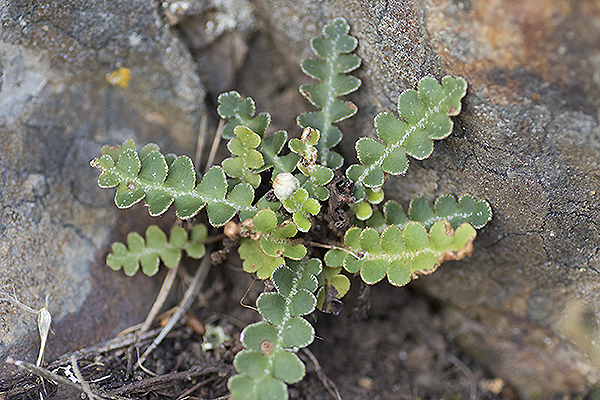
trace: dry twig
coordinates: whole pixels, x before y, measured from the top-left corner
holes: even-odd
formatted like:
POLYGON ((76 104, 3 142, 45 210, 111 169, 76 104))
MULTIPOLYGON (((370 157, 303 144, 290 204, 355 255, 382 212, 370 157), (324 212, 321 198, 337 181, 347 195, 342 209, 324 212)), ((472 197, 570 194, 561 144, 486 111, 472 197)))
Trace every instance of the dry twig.
POLYGON ((210 259, 205 256, 202 260, 190 285, 186 291, 182 300, 171 318, 151 344, 137 361, 134 368, 137 368, 142 365, 150 353, 158 346, 189 308, 201 287, 208 272, 210 259))

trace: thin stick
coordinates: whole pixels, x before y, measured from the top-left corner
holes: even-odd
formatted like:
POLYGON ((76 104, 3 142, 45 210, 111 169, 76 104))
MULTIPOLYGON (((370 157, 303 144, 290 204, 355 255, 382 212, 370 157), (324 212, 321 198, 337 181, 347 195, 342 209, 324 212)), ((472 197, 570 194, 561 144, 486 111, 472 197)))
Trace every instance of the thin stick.
POLYGON ((167 387, 173 386, 175 381, 188 381, 197 377, 212 374, 222 375, 226 373, 218 367, 214 366, 208 366, 206 367, 193 367, 189 370, 180 372, 174 372, 167 374, 144 379, 140 381, 135 381, 131 383, 125 384, 117 388, 107 392, 106 395, 130 394, 137 392, 142 392, 167 387))
POLYGON ((212 165, 214 161, 218 147, 222 134, 225 122, 222 118, 219 122, 215 136, 212 144, 211 149, 207 163, 205 169, 205 174, 208 170, 212 165))
POLYGON ((469 367, 464 364, 460 359, 452 354, 450 354, 448 358, 451 363, 464 374, 467 379, 468 379, 471 386, 470 399, 472 400, 477 399, 478 395, 477 394, 477 387, 476 378, 474 374, 469 367))
MULTIPOLYGON (((85 392, 81 384, 75 383, 70 380, 45 369, 37 366, 33 364, 23 361, 16 360, 11 357, 7 357, 6 363, 11 364, 35 374, 50 381, 69 386, 85 392)), ((92 399, 105 399, 106 397, 98 395, 92 393, 92 399)), ((123 398, 114 396, 110 396, 107 398, 118 400, 122 400, 123 398)))
MULTIPOLYGON (((98 345, 75 351, 73 354, 80 356, 83 356, 91 354, 97 354, 104 353, 127 347, 135 343, 139 340, 146 340, 155 337, 159 333, 160 329, 155 329, 138 338, 134 333, 129 333, 124 336, 118 336, 108 341, 101 343, 98 345)), ((60 357, 65 358, 66 354, 60 357)), ((56 364, 52 363, 51 366, 56 364)))
POLYGON ((340 250, 345 252, 349 254, 356 255, 355 253, 354 253, 350 250, 343 247, 333 245, 323 244, 318 242, 310 241, 308 244, 311 246, 324 248, 331 249, 340 250))
POLYGON ((315 371, 317 374, 317 376, 322 383, 326 389, 332 396, 335 400, 342 400, 341 396, 338 389, 335 384, 324 372, 318 360, 310 350, 303 348, 303 351, 309 358, 313 363, 315 367, 315 371))
MULTIPOLYGON (((179 268, 179 264, 176 267, 169 270, 155 301, 145 320, 140 327, 136 335, 139 339, 145 332, 147 332, 164 303, 172 287, 179 268)), ((133 370, 132 358, 128 356, 127 370, 127 376, 130 376, 133 370)), ((138 341, 132 345, 132 347, 138 344, 138 341)), ((131 355, 132 348, 129 349, 131 355)))
POLYGON ((197 169, 201 171, 201 161, 202 163, 204 145, 207 134, 207 124, 208 120, 206 112, 204 113, 201 118, 199 130, 198 135, 196 151, 195 158, 195 164, 197 169))
POLYGON ((208 272, 210 259, 209 257, 204 257, 198 268, 190 285, 185 293, 183 298, 174 314, 163 328, 160 333, 137 361, 134 368, 138 368, 146 359, 151 352, 158 346, 171 330, 188 309, 191 305, 194 298, 200 289, 208 272))
POLYGON ((75 355, 72 355, 70 358, 71 365, 76 378, 78 379, 81 385, 83 390, 90 400, 95 398, 96 397, 91 390, 90 386, 89 385, 85 380, 77 364, 77 359, 75 355))
POLYGON ((164 281, 162 285, 158 295, 146 319, 136 334, 140 337, 149 330, 150 327, 163 305, 172 287, 179 268, 179 264, 174 268, 170 268, 164 281))
POLYGON ((240 300, 240 305, 246 308, 248 308, 258 312, 258 310, 257 308, 243 303, 246 297, 253 286, 257 279, 255 275, 253 282, 252 283, 247 289, 243 296, 240 300))
POLYGON ((199 388, 217 379, 218 377, 219 376, 215 376, 208 378, 199 382, 190 388, 179 395, 176 399, 177 400, 182 400, 187 398, 195 391, 199 388))

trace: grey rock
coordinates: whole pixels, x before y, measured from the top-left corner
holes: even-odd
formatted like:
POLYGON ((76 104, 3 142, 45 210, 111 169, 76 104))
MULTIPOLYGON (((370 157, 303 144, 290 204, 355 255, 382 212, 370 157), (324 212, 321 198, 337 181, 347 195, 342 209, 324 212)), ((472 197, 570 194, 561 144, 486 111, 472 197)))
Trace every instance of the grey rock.
MULTIPOLYGON (((120 330, 143 320, 155 297, 160 280, 141 277, 128 278, 105 267, 103 262, 109 242, 123 237, 130 230, 139 230, 151 222, 142 206, 125 215, 112 204, 112 194, 96 187, 97 172, 89 167, 89 161, 98 155, 102 144, 119 144, 130 137, 142 144, 151 141, 158 143, 166 151, 182 153, 194 148, 205 95, 190 54, 170 28, 153 3, 142 1, 119 3, 88 1, 34 3, 13 1, 1 4, 0 65, 2 70, 0 92, 0 292, 34 309, 42 308, 47 297, 55 332, 76 347, 86 346, 113 336, 120 330), (127 87, 109 85, 106 76, 121 67, 129 69, 132 77, 127 87)), ((2 300, 0 304, 0 359, 10 356, 35 362, 39 345, 35 317, 17 305, 2 300)), ((52 335, 47 345, 47 360, 70 349, 52 335)), ((0 375, 11 372, 1 363, 0 375)))

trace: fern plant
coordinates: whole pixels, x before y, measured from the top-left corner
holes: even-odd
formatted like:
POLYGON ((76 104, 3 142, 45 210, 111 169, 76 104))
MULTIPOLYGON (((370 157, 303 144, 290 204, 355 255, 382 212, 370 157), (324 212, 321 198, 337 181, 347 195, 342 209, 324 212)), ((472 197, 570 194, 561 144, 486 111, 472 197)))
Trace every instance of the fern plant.
MULTIPOLYGON (((358 89, 362 81, 348 73, 359 67, 361 62, 353 52, 357 43, 344 19, 338 18, 323 28, 323 37, 312 39, 311 46, 317 58, 304 60, 301 65, 303 71, 318 82, 302 86, 299 91, 319 110, 299 115, 297 122, 302 131, 300 138, 290 138, 284 130, 267 135, 271 116, 267 113, 256 114, 255 102, 235 92, 220 94, 218 112, 226 122, 223 132, 231 157, 200 175, 187 156, 163 155, 157 145, 149 144, 137 151, 132 140, 125 141, 121 146, 101 148, 103 155, 90 163, 101 171, 97 184, 103 188, 116 187, 115 204, 122 209, 144 200, 151 216, 160 216, 173 204, 180 219, 190 219, 206 208, 209 224, 216 229, 228 223, 228 236, 235 237, 244 270, 272 283, 273 290, 262 293, 255 303, 262 320, 246 327, 240 335, 244 349, 235 356, 234 365, 239 374, 229 380, 228 386, 235 400, 288 399, 287 385, 300 381, 305 373, 305 366, 296 353, 313 342, 315 331, 304 317, 316 310, 332 313, 339 312, 339 301, 349 290, 351 281, 347 276, 358 275, 369 285, 386 278, 392 285, 403 286, 416 276, 433 273, 444 261, 461 259, 471 254, 476 232, 491 219, 491 208, 487 202, 463 194, 458 200, 448 194, 438 198, 433 208, 422 196, 411 201, 407 214, 395 200, 384 201, 383 187, 386 176, 404 174, 408 166, 408 156, 418 159, 427 158, 433 150, 433 141, 447 137, 453 131, 450 117, 459 114, 466 87, 465 79, 446 76, 439 82, 428 76, 419 81, 418 90, 406 90, 398 99, 398 116, 384 111, 375 118, 376 138, 359 138, 356 148, 359 164, 350 165, 343 174, 343 157, 332 149, 342 140, 342 133, 334 124, 355 114, 358 108, 352 103, 338 98, 358 89), (343 240, 333 241, 325 234, 321 243, 315 243, 314 216, 330 220, 333 231, 343 234, 343 240), (320 246, 329 249, 320 260, 320 246)), ((169 238, 156 226, 148 228, 145 240, 134 232, 127 237, 127 244, 115 243, 106 263, 113 269, 123 268, 127 275, 133 275, 140 267, 148 276, 156 273, 160 261, 171 268, 178 263, 183 250, 193 259, 205 256, 206 226, 195 222, 189 232, 179 227, 173 228, 169 238)))

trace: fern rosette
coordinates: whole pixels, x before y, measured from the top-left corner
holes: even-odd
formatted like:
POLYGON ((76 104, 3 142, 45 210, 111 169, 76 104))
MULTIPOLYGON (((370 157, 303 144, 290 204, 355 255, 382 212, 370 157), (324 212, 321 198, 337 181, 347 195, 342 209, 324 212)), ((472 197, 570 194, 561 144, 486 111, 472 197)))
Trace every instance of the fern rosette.
MULTIPOLYGON (((268 282, 268 289, 257 297, 256 308, 263 319, 242 329, 240 340, 245 348, 236 354, 233 364, 239 374, 229 378, 228 385, 233 400, 287 400, 287 385, 300 381, 305 376, 305 366, 296 353, 314 341, 315 329, 304 317, 317 309, 332 314, 340 313, 341 300, 351 288, 348 274, 359 274, 365 283, 374 284, 386 278, 392 285, 401 286, 420 275, 433 273, 444 261, 461 259, 471 254, 476 231, 490 221, 492 213, 488 202, 464 195, 457 200, 451 195, 440 196, 432 207, 424 197, 417 197, 410 204, 407 212, 394 200, 385 201, 383 186, 387 176, 404 174, 408 167, 408 156, 421 160, 431 156, 435 141, 447 137, 454 127, 450 117, 459 114, 467 86, 464 79, 445 76, 440 83, 430 77, 421 78, 417 90, 406 90, 398 98, 398 116, 384 111, 375 118, 376 138, 359 138, 355 146, 359 163, 342 172, 343 158, 332 150, 342 140, 342 132, 334 125, 358 112, 355 104, 339 98, 358 89, 361 80, 348 74, 360 66, 361 61, 353 52, 359 42, 349 34, 349 25, 339 17, 323 28, 323 36, 310 41, 316 58, 301 61, 302 71, 317 81, 300 87, 300 93, 319 110, 298 115, 297 122, 303 129, 301 137, 289 139, 285 130, 267 134, 271 118, 270 113, 257 113, 254 100, 233 91, 218 96, 218 113, 224 122, 222 134, 232 155, 200 176, 189 157, 162 153, 156 144, 148 144, 138 152, 132 139, 119 146, 102 148, 102 156, 91 161, 91 166, 100 170, 98 185, 103 188, 116 188, 115 205, 123 209, 144 200, 151 216, 161 216, 173 205, 179 219, 189 219, 206 209, 209 224, 216 228, 225 225, 225 249, 237 242, 243 269, 268 282), (311 256, 322 253, 307 246, 328 248, 322 261, 311 256), (331 232, 343 237, 343 244, 332 242, 331 232), (263 197, 255 200, 255 190, 263 197)), ((207 227, 197 223, 189 232, 177 226, 167 235, 156 226, 148 227, 145 236, 130 232, 125 243, 115 243, 107 259, 108 266, 132 276, 140 269, 149 276, 155 274, 161 262, 171 269, 178 264, 184 251, 192 258, 204 258, 207 227)))

